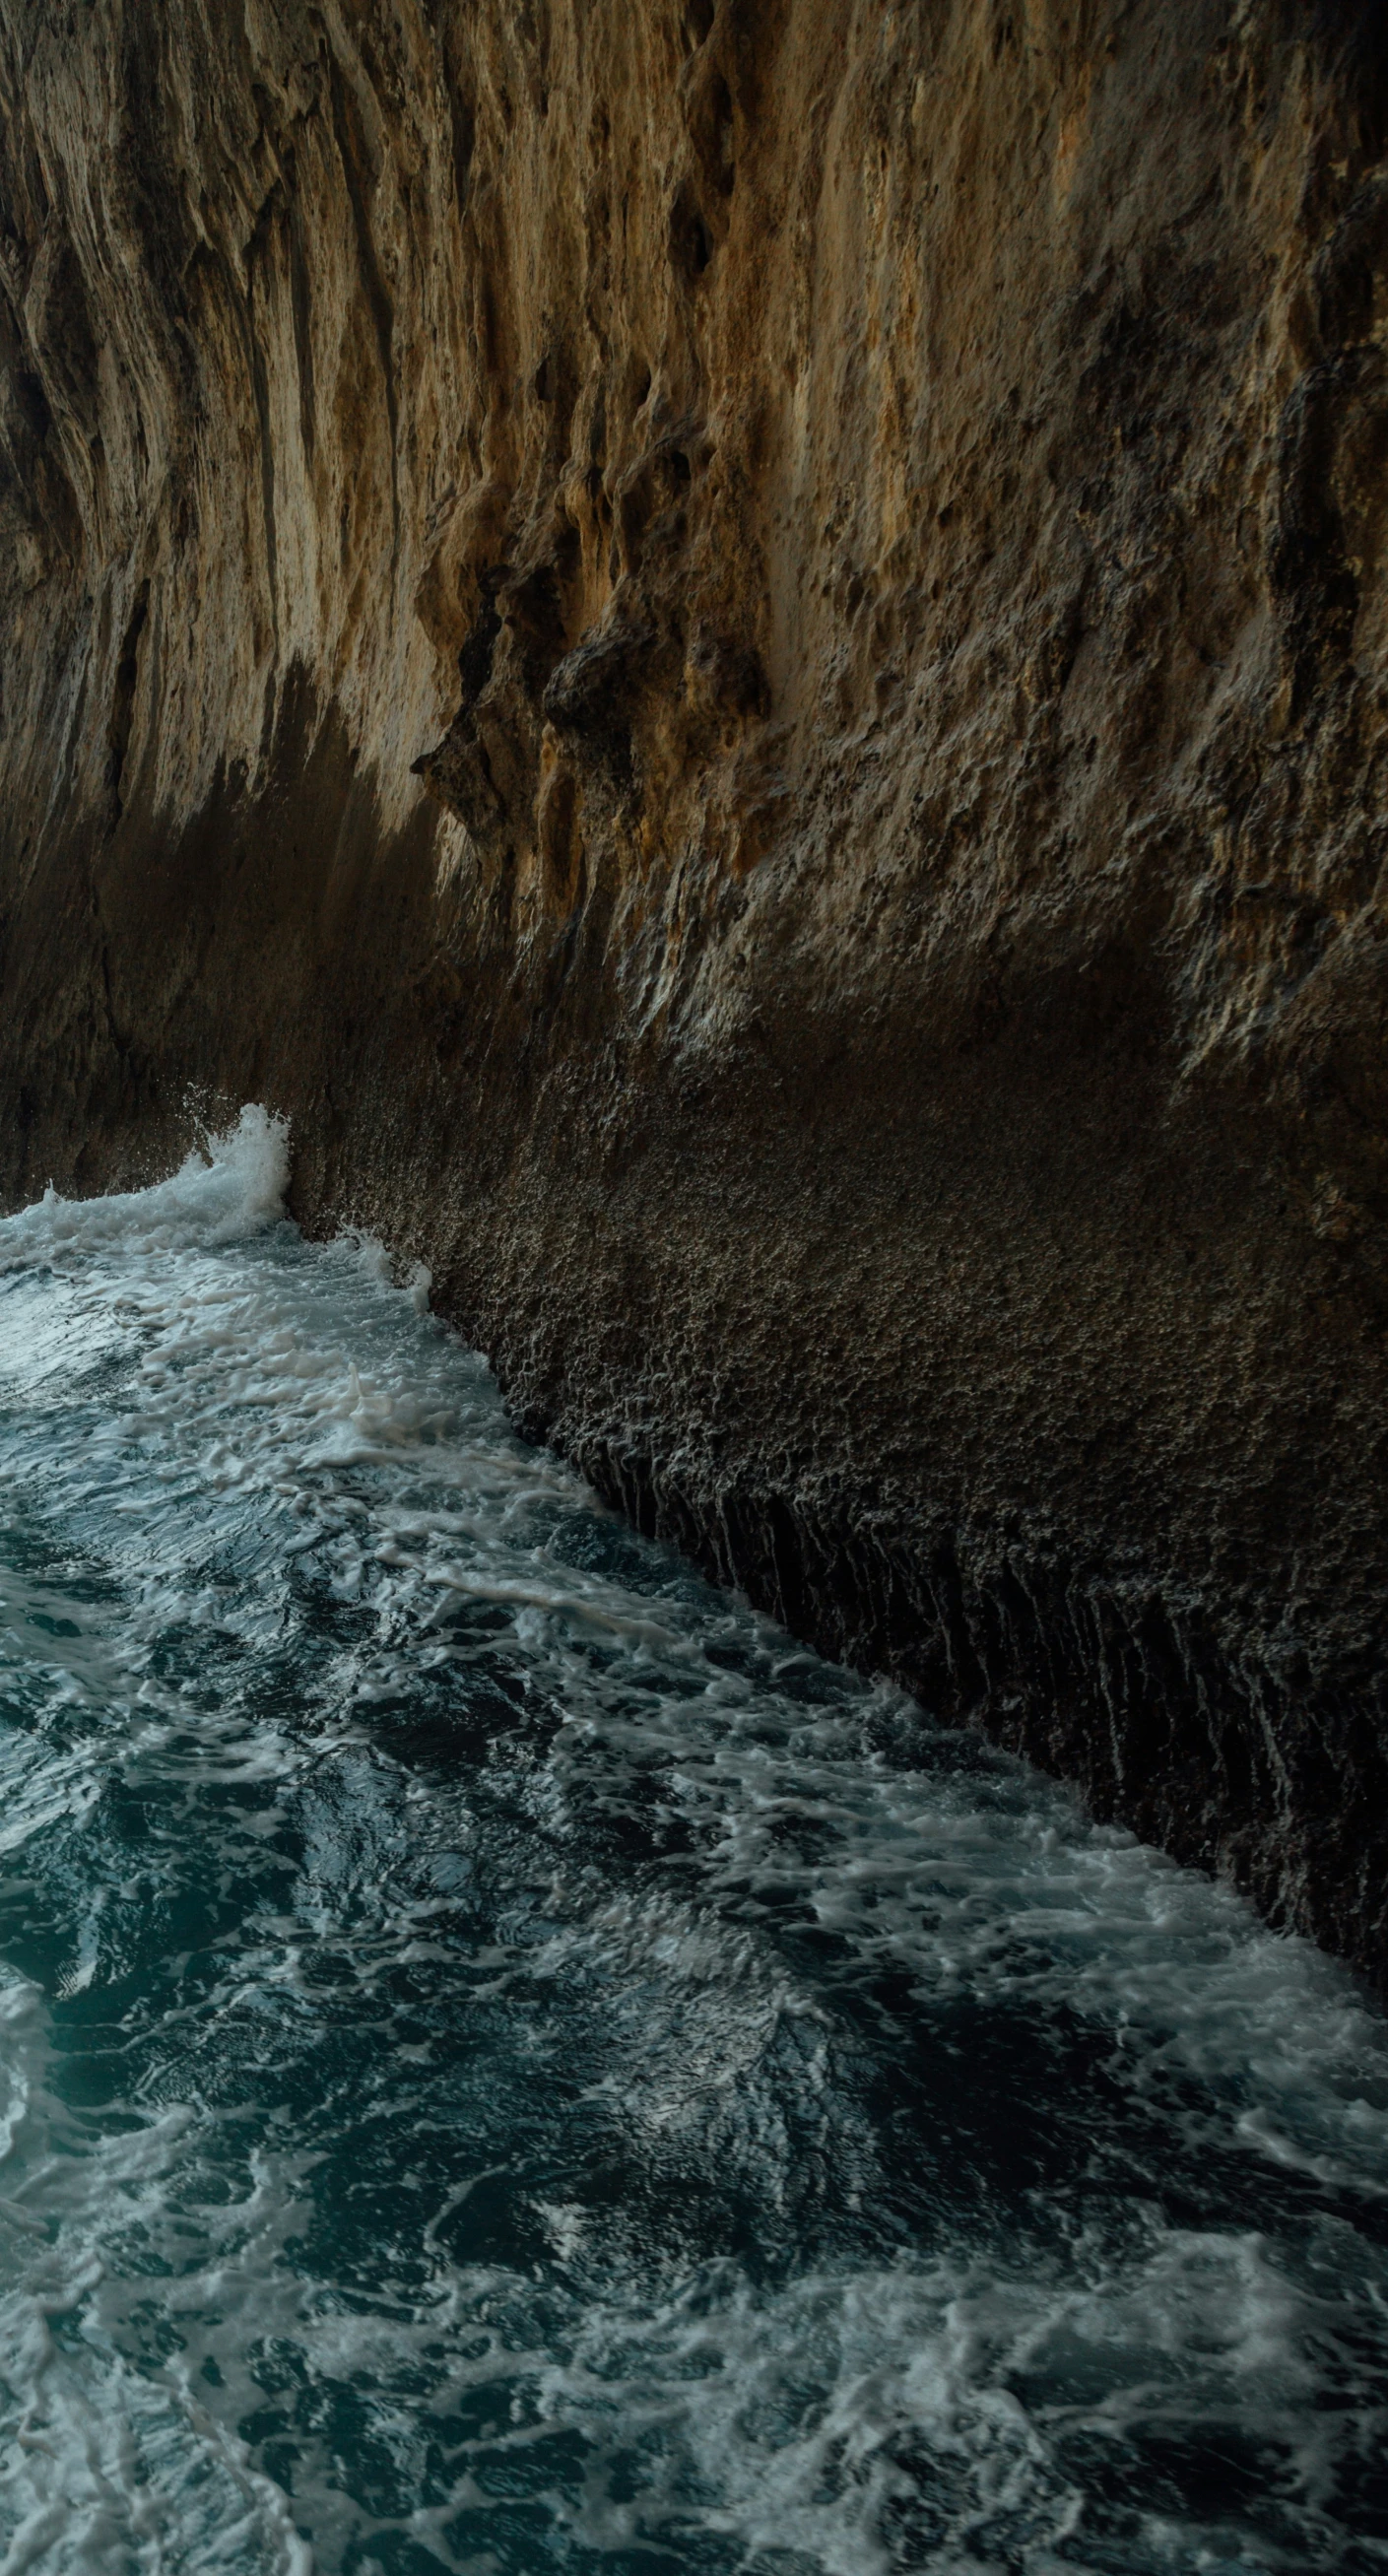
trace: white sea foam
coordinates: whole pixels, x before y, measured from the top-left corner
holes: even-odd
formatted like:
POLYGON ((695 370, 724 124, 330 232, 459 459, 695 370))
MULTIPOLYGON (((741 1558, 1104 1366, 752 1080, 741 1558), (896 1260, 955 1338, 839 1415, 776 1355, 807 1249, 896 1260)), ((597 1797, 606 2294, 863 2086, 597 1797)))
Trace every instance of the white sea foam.
POLYGON ((38 1208, 0 1228, 0 1618, 0 1953, 0 2224, 4 2570, 454 2570, 516 2576, 619 2558, 747 2576, 882 2576, 900 2570, 1361 2571, 1388 2561, 1363 2488, 1386 2432, 1388 2067, 1382 2023, 1337 1968, 987 1749, 935 1732, 900 1695, 829 1670, 600 1512, 570 1471, 511 1437, 492 1383, 367 1237, 312 1251, 281 1223, 284 1136, 251 1111, 172 1181, 124 1200, 38 1208))
POLYGON ((288 1124, 259 1106, 246 1106, 235 1125, 209 1139, 205 1152, 194 1148, 171 1179, 142 1190, 79 1200, 64 1199, 50 1186, 36 1205, 0 1221, 0 1266, 31 1263, 73 1251, 163 1252, 241 1242, 281 1216, 288 1173, 288 1124))

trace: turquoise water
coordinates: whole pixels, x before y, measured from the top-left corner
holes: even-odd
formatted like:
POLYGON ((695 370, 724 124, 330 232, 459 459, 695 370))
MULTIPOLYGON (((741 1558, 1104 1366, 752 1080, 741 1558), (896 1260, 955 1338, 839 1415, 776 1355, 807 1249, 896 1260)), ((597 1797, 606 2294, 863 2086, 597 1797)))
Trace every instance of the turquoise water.
POLYGON ((395 2576, 879 2576, 879 2570, 1364 2571, 1388 2568, 1388 2058, 1384 2025, 1331 1963, 1259 1929, 1235 1899, 1083 1817, 1054 1785, 809 1654, 602 1511, 575 1476, 510 1436, 492 1380, 367 1241, 310 1248, 280 1218, 284 1140, 256 1111, 161 1189, 75 1207, 50 1198, 0 1231, 0 2571, 332 2571, 395 2576))

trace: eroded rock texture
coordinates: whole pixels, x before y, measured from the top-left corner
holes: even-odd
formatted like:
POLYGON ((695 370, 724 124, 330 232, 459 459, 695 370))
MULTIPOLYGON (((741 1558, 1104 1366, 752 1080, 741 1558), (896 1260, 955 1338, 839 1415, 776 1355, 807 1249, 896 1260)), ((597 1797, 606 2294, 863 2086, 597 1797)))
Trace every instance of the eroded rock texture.
POLYGON ((1379 0, 901 0, 0 0, 3 1186, 103 1186, 182 1140, 198 1103, 259 1096, 291 1112, 305 1221, 365 1220, 432 1262, 442 1304, 491 1351, 523 1419, 580 1458, 607 1492, 833 1650, 882 1666, 1079 1780, 1092 1800, 1383 1972, 1388 1956, 1384 1469, 1388 1075, 1388 61, 1379 0))

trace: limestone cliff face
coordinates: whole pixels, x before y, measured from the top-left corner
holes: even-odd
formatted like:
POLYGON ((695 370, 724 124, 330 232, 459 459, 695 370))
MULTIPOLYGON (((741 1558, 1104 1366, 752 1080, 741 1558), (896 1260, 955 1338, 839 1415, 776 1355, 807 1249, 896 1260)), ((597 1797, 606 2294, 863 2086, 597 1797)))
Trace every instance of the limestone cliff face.
POLYGON ((1378 0, 840 0, 0 0, 0 1176, 9 1195, 139 1171, 219 1098, 265 1097, 293 1116, 300 1214, 369 1221, 433 1264, 441 1303, 492 1352, 523 1419, 583 1460, 606 1491, 832 1649, 883 1666, 1077 1779, 1093 1799, 1383 1972, 1388 1959, 1384 1469, 1388 1179, 1388 59, 1378 0))

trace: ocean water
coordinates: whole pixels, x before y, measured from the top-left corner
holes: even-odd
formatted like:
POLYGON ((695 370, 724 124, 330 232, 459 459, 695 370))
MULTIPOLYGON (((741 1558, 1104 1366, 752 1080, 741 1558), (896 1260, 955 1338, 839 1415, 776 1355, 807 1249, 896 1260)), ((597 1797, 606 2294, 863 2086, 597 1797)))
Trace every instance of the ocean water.
POLYGON ((1258 1927, 1236 1899, 1083 1817, 1064 1792, 882 1688, 830 1668, 603 1511, 575 1476, 511 1436, 491 1377, 366 1240, 309 1247, 281 1217, 284 1137, 255 1110, 161 1188, 77 1206, 50 1197, 0 1229, 0 2570, 327 2576, 887 2576, 887 2571, 1365 2571, 1388 2568, 1388 2033, 1335 1965, 1258 1927))

